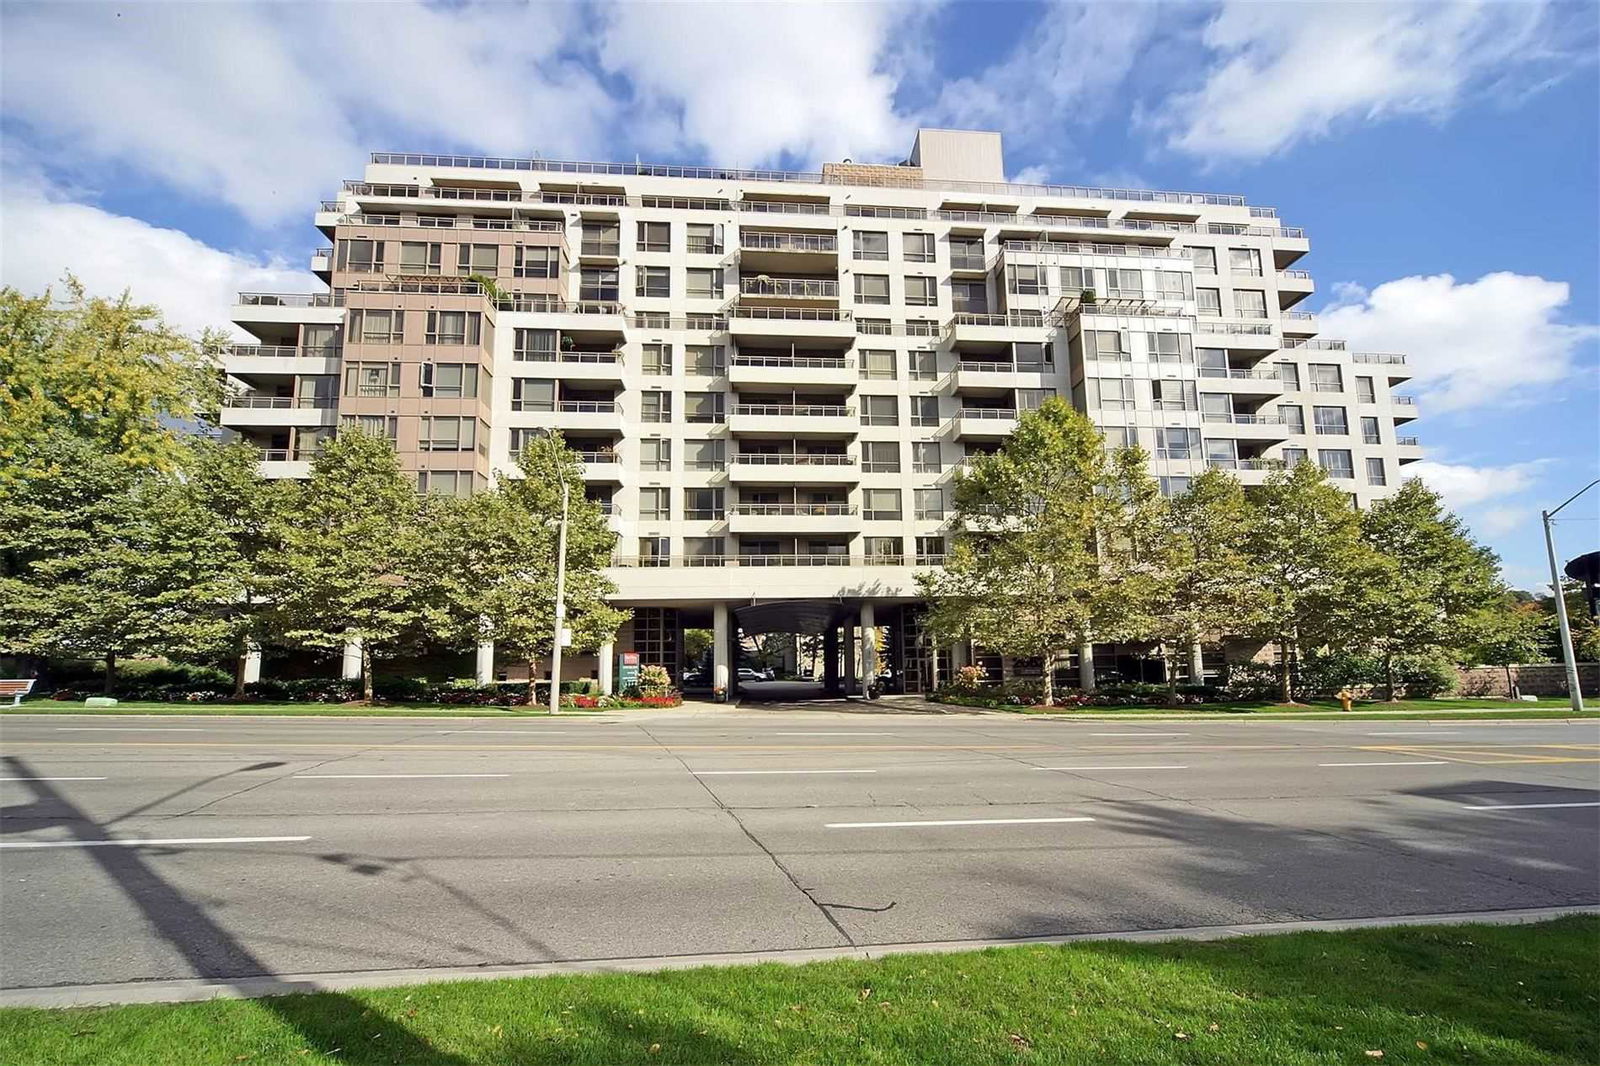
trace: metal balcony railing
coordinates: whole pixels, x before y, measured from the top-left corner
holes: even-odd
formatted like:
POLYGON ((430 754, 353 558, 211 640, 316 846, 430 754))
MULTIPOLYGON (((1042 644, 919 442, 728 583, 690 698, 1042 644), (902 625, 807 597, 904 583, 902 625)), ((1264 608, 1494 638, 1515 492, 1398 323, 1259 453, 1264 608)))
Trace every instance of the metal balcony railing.
POLYGON ((828 215, 834 212, 828 203, 751 200, 738 200, 733 205, 739 211, 761 213, 805 215, 828 215))
POLYGON ((285 462, 290 460, 291 453, 289 449, 261 448, 259 450, 261 462, 285 462))
POLYGON ((1050 362, 1017 364, 1009 361, 959 359, 956 367, 960 372, 999 373, 1054 373, 1055 365, 1050 362))
POLYGON ((853 407, 838 405, 736 404, 733 413, 740 416, 777 417, 853 417, 854 411, 853 407))
POLYGON ((734 515, 753 516, 782 516, 786 517, 829 516, 847 516, 857 513, 856 505, 842 502, 817 503, 739 504, 730 510, 734 515))
POLYGON ((1415 397, 1407 395, 1397 395, 1391 397, 1392 403, 1399 406, 1416 406, 1416 401, 1415 397))
POLYGON ((837 299, 839 291, 837 280, 821 279, 742 277, 740 287, 741 295, 749 295, 805 299, 837 299))
POLYGON ((961 407, 958 413, 959 417, 964 418, 995 420, 1005 420, 1018 418, 1018 410, 1011 408, 993 408, 961 407))
POLYGON ((777 356, 746 354, 737 354, 733 357, 732 366, 762 367, 788 369, 853 369, 853 364, 842 356, 777 356))
POLYGON ((934 217, 949 221, 998 225, 1017 224, 1020 216, 1014 213, 945 209, 941 209, 934 212, 934 217))
POLYGON ((1175 259, 1187 260, 1187 254, 1183 249, 1166 246, 1059 241, 1006 240, 1002 248, 1009 253, 1076 254, 1175 259))
POLYGON ((1240 322, 1209 320, 1199 320, 1196 326, 1196 332, 1214 334, 1263 335, 1272 335, 1275 331, 1271 324, 1260 322, 1240 322))
POLYGON ((337 407, 337 397, 305 397, 248 395, 225 396, 223 406, 227 408, 248 409, 311 409, 330 410, 337 407))
POLYGON ((782 453, 746 452, 735 455, 732 461, 736 464, 761 465, 835 466, 848 466, 856 464, 854 457, 844 453, 782 453))
POLYGON ((1281 376, 1274 371, 1267 371, 1210 367, 1200 367, 1197 376, 1208 378, 1224 378, 1236 380, 1256 380, 1281 382, 1281 376))
POLYGON ((1203 422, 1244 425, 1287 425, 1280 416, 1272 415, 1248 414, 1232 414, 1224 412, 1205 412, 1202 417, 1203 422))
POLYGON ((329 293, 291 294, 251 292, 240 292, 236 301, 241 305, 248 306, 317 307, 338 307, 344 305, 344 295, 342 291, 329 293))
POLYGON ((801 308, 767 307, 736 304, 730 310, 730 317, 736 319, 780 320, 787 321, 846 321, 852 317, 852 311, 832 308, 801 308))
POLYGON ((983 271, 987 269, 987 261, 983 256, 951 255, 950 260, 950 266, 952 270, 983 271))
POLYGON ((1407 356, 1403 354, 1381 353, 1353 353, 1351 357, 1353 362, 1363 364, 1398 365, 1407 365, 1407 356))
POLYGON ((620 461, 618 454, 614 449, 594 449, 592 450, 581 450, 576 453, 581 461, 586 464, 614 464, 620 461))
POLYGON ((620 241, 584 240, 580 244, 580 255, 584 256, 607 257, 616 257, 620 255, 620 241))
POLYGON ((740 248, 747 251, 774 251, 808 253, 837 253, 837 237, 832 234, 801 234, 742 232, 740 238, 740 248))
POLYGON ((1044 214, 1036 213, 1030 217, 1030 222, 1047 227, 1081 229, 1100 229, 1147 232, 1196 233, 1196 224, 1187 222, 1138 219, 1118 219, 1095 216, 1083 216, 1044 214))
POLYGON ((1013 312, 1002 314, 957 311, 949 321, 949 326, 994 326, 1018 328, 1037 328, 1045 325, 1045 316, 1040 312, 1013 312))
POLYGON ((1297 227, 1268 227, 1229 223, 1206 223, 1202 231, 1211 234, 1292 238, 1303 239, 1305 235, 1304 229, 1297 227))
POLYGON ((1398 436, 1395 440, 1396 445, 1401 446, 1419 446, 1420 442, 1419 438, 1415 436, 1398 436))
MULTIPOLYGON (((289 358, 295 357, 301 354, 301 349, 294 346, 251 345, 233 345, 230 350, 231 354, 236 357, 256 357, 289 358)), ((337 349, 328 354, 337 356, 337 349)), ((322 354, 319 350, 316 354, 322 354)))
POLYGON ((1342 340, 1332 340, 1309 338, 1285 338, 1281 347, 1288 349, 1302 348, 1313 350, 1319 350, 1342 351, 1346 350, 1346 342, 1342 340))
POLYGON ((1286 280, 1312 280, 1312 275, 1309 271, 1297 269, 1286 269, 1277 271, 1278 278, 1286 280))

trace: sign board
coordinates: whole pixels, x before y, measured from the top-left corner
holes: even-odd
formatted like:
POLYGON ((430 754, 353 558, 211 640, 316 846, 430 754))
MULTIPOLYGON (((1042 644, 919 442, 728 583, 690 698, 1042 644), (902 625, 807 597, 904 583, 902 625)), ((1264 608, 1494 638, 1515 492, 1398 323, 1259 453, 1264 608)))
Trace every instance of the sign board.
POLYGON ((571 647, 573 644, 573 631, 569 628, 563 627, 560 631, 560 643, 563 648, 571 647))
POLYGON ((617 674, 618 688, 624 691, 638 683, 640 664, 640 656, 638 652, 621 652, 618 657, 619 666, 617 674))

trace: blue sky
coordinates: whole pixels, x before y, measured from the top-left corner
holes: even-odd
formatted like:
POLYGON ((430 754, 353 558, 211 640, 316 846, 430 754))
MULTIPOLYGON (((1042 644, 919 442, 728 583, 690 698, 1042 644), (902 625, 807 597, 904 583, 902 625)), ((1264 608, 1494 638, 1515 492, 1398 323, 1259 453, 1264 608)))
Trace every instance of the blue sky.
MULTIPOLYGON (((6 283, 38 290, 70 267, 98 292, 131 288, 187 327, 224 326, 233 290, 310 290, 311 210, 376 149, 812 167, 826 159, 893 160, 904 156, 918 124, 993 129, 1005 133, 1008 171, 1024 180, 1239 192, 1309 230, 1318 292, 1305 306, 1324 312, 1325 335, 1412 357, 1427 461, 1415 466, 1503 556, 1509 580, 1529 588, 1541 580, 1543 551, 1537 513, 1600 473, 1600 243, 1600 7, 1590 3, 925 3, 716 5, 697 3, 29 4, 0 6, 1 275, 6 283)), ((1600 546, 1600 499, 1575 506, 1558 530, 1566 556, 1600 546)))

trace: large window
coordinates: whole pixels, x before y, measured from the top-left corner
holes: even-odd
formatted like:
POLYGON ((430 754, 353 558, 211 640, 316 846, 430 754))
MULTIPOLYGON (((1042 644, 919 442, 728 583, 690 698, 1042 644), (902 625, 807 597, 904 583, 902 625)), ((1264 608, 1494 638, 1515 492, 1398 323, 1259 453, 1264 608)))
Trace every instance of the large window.
POLYGON ((688 345, 685 349, 685 369, 688 374, 707 376, 719 376, 725 372, 726 362, 724 345, 688 345))
POLYGON ((861 443, 862 463, 862 471, 868 473, 892 473, 899 472, 901 468, 899 443, 892 441, 867 441, 861 443))
POLYGON ((725 466, 725 441, 718 439, 703 439, 699 440, 687 440, 683 442, 686 469, 700 471, 709 471, 722 470, 725 466))
POLYGON ((866 274, 857 273, 855 277, 855 300, 856 304, 885 305, 890 304, 888 275, 866 274))
POLYGON ((381 273, 384 269, 385 242, 369 240, 340 240, 338 244, 336 266, 337 270, 357 273, 381 273))
POLYGON ((555 330, 517 328, 514 335, 514 359, 521 361, 554 361, 556 357, 557 336, 555 330))
POLYGON ((935 278, 924 276, 908 276, 904 279, 905 289, 905 303, 910 306, 937 306, 937 284, 935 278))
POLYGON ((1259 290, 1235 290, 1234 297, 1237 317, 1248 319, 1267 319, 1267 312, 1264 292, 1259 290))
POLYGON ((923 427, 935 427, 941 424, 938 396, 911 396, 909 400, 911 425, 923 427))
POLYGON ((1374 379, 1369 376, 1357 376, 1356 381, 1358 402, 1368 404, 1376 402, 1374 379))
POLYGON ((1360 421, 1363 442, 1369 444, 1381 444, 1380 423, 1378 417, 1368 416, 1361 416, 1360 421))
POLYGON ((1303 406, 1298 404, 1279 404, 1277 409, 1281 423, 1287 426, 1295 433, 1302 434, 1306 432, 1303 406))
POLYGON ((413 275, 437 275, 442 273, 442 247, 441 243, 415 242, 402 242, 400 246, 400 268, 402 274, 413 275))
POLYGON ((344 395, 352 397, 398 397, 400 393, 400 381, 401 365, 397 362, 346 362, 344 372, 344 395))
POLYGON ((303 324, 301 328, 300 347, 303 355, 313 356, 336 357, 339 353, 340 327, 332 324, 303 324))
POLYGON ((988 314, 987 285, 982 281, 951 281, 952 309, 957 312, 979 314, 988 314))
POLYGON ((983 237, 959 236, 951 235, 948 240, 952 269, 967 270, 983 270, 986 264, 985 245, 983 237))
POLYGON ((1320 449, 1318 453, 1318 463, 1327 475, 1332 478, 1354 479, 1354 470, 1351 450, 1343 449, 1320 449))
POLYGON ((870 395, 860 397, 861 411, 861 421, 862 425, 883 426, 898 425, 898 411, 897 396, 886 396, 870 395))
POLYGON ((419 419, 419 451, 471 451, 475 447, 477 423, 476 417, 446 417, 424 416, 419 419))
POLYGON ((1232 275, 1262 276, 1262 264, 1260 250, 1255 248, 1232 248, 1228 249, 1230 271, 1232 275))
POLYGON ((723 275, 721 269, 688 269, 686 273, 686 295, 691 298, 721 298, 723 294, 723 275))
POLYGON ((1129 361, 1131 357, 1126 341, 1126 334, 1113 330, 1085 331, 1085 342, 1089 357, 1096 360, 1120 362, 1129 361))
POLYGON ((644 521, 661 521, 670 520, 671 515, 670 504, 670 490, 665 487, 644 487, 639 489, 639 520, 644 521))
POLYGON ((554 379, 515 378, 512 383, 512 411, 530 411, 549 412, 555 410, 555 399, 556 383, 554 379))
POLYGON ((481 338, 481 313, 460 311, 428 311, 425 344, 450 345, 478 345, 481 338))
POLYGON ((867 488, 862 490, 863 504, 863 517, 868 520, 898 520, 902 518, 901 505, 901 493, 900 489, 867 488))
POLYGON ((692 423, 718 424, 724 421, 724 394, 720 392, 686 392, 685 397, 685 421, 692 423))
POLYGON ((1008 288, 1011 293, 1023 295, 1037 295, 1042 291, 1041 268, 1033 264, 1014 264, 1008 270, 1008 288))
POLYGON ((477 396, 479 368, 476 364, 444 363, 422 363, 421 368, 421 387, 423 396, 438 398, 472 398, 477 396))
POLYGON ((685 537, 684 544, 685 564, 691 566, 722 566, 725 552, 724 539, 720 537, 685 537))
POLYGON ((1221 313, 1220 290, 1215 288, 1208 288, 1196 287, 1195 294, 1197 312, 1200 316, 1211 317, 1219 317, 1221 313))
POLYGON ((556 278, 559 274, 559 252, 557 248, 549 246, 520 246, 516 246, 513 273, 514 277, 531 278, 556 278))
POLYGON ((938 378, 936 352, 933 350, 919 349, 908 352, 909 374, 911 380, 920 381, 932 381, 938 378))
POLYGON ((1192 298, 1193 292, 1192 278, 1189 273, 1180 271, 1156 271, 1156 283, 1159 296, 1165 301, 1185 301, 1192 298))
POLYGON ((1089 378, 1088 382, 1089 406, 1105 410, 1117 410, 1132 411, 1135 406, 1133 378, 1089 378))
POLYGON ((351 311, 350 337, 363 344, 397 344, 403 342, 403 328, 404 312, 399 310, 369 309, 357 309, 351 311))
POLYGON ((945 538, 941 536, 919 536, 915 538, 916 560, 916 565, 923 566, 935 566, 943 564, 946 552, 945 538))
POLYGON ((1309 456, 1307 449, 1295 447, 1284 447, 1281 453, 1281 459, 1285 466, 1291 469, 1300 463, 1308 460, 1309 456))
POLYGON ((1308 373, 1312 391, 1323 392, 1339 392, 1343 391, 1341 367, 1337 364, 1314 364, 1308 364, 1308 373))
POLYGON ((889 257, 888 232, 856 230, 854 234, 854 258, 858 260, 887 261, 889 257))
POLYGON ((885 536, 867 536, 862 539, 864 557, 868 560, 880 560, 886 563, 899 563, 903 561, 903 543, 901 537, 885 536))
POLYGON ((903 247, 903 257, 906 262, 919 263, 929 263, 935 260, 934 236, 929 233, 906 233, 902 235, 903 247))
POLYGON ((722 226, 714 224, 689 223, 687 229, 686 250, 692 254, 720 254, 722 250, 722 226))
POLYGON ((580 300, 587 302, 615 302, 619 300, 619 276, 616 268, 608 267, 582 267, 580 274, 580 300))
POLYGON ((1370 457, 1365 460, 1366 475, 1368 483, 1375 486, 1383 486, 1387 484, 1384 460, 1378 457, 1370 457))
POLYGON ((341 417, 341 427, 345 429, 353 429, 367 434, 394 442, 398 434, 398 417, 385 415, 346 415, 341 417))
POLYGON ((640 440, 640 469, 644 471, 658 472, 671 470, 671 440, 655 437, 647 437, 640 440))
POLYGON ((670 564, 670 539, 666 537, 640 537, 638 541, 638 562, 641 567, 662 567, 670 564))
POLYGON ((1176 427, 1159 427, 1155 430, 1157 442, 1157 458, 1173 460, 1187 460, 1198 458, 1201 445, 1200 431, 1194 428, 1176 427))
POLYGON ((1317 435, 1347 435, 1349 431, 1346 407, 1338 406, 1313 406, 1313 424, 1317 435))
POLYGON ((1217 273, 1217 267, 1216 250, 1208 247, 1192 247, 1187 250, 1196 272, 1217 273))
POLYGON ((1151 380, 1153 408, 1162 411, 1194 411, 1199 409, 1195 382, 1168 378, 1151 380))
POLYGON ((665 252, 670 250, 670 222, 651 221, 638 223, 637 249, 641 251, 665 252))
POLYGON ((1141 272, 1137 270, 1109 269, 1106 272, 1108 284, 1108 295, 1114 299, 1141 299, 1145 296, 1141 272))
POLYGON ((912 443, 912 465, 914 473, 941 473, 943 468, 941 450, 941 444, 937 441, 917 441, 912 443))
POLYGON ((657 390, 646 390, 641 393, 641 421, 647 423, 661 423, 670 422, 672 415, 671 392, 657 390))
POLYGON ((892 380, 896 378, 895 361, 895 352, 891 350, 860 350, 859 377, 864 380, 892 380))
POLYGON ((1186 364, 1194 361, 1192 339, 1188 334, 1166 333, 1147 333, 1146 344, 1149 360, 1153 362, 1186 364))
POLYGON ((1285 391, 1300 391, 1300 378, 1298 365, 1294 363, 1283 362, 1275 364, 1279 380, 1285 391))
POLYGON ((426 495, 464 497, 472 495, 474 484, 474 473, 469 470, 436 470, 432 471, 420 471, 417 476, 418 492, 426 495))
POLYGON ((705 521, 719 521, 725 516, 724 490, 720 488, 711 488, 697 487, 684 489, 684 509, 683 516, 686 520, 705 521))
POLYGON ((636 297, 666 298, 670 296, 670 269, 664 266, 635 267, 636 289, 636 297))
POLYGON ((620 224, 616 222, 606 222, 593 221, 581 223, 581 253, 585 255, 604 256, 616 256, 620 250, 620 224))
POLYGON ((914 490, 914 517, 919 520, 943 520, 946 514, 944 490, 937 488, 919 488, 914 490))
POLYGON ((667 375, 672 373, 672 345, 663 343, 642 344, 641 370, 645 375, 667 375))
POLYGON ((463 275, 482 274, 492 278, 498 273, 500 246, 492 244, 463 244, 458 246, 458 272, 463 275))

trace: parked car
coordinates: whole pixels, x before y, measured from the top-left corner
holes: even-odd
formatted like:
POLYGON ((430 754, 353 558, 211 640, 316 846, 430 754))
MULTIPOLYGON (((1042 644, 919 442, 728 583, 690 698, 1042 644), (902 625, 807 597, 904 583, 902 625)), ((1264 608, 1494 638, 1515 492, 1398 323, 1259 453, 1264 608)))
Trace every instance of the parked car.
POLYGON ((769 681, 773 679, 772 671, 763 671, 750 667, 740 667, 737 672, 738 680, 742 682, 754 682, 769 681))

